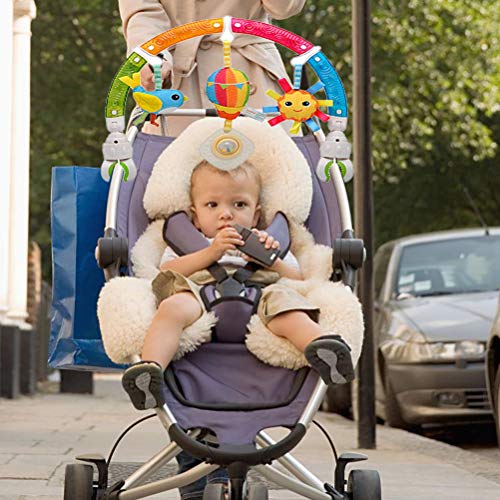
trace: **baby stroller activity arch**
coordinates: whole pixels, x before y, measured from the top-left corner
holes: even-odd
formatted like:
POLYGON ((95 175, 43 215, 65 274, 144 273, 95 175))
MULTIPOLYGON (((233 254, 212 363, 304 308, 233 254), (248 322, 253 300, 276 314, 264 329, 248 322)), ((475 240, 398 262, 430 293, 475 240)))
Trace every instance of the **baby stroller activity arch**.
MULTIPOLYGON (((344 181, 352 177, 350 147, 343 133, 347 124, 347 105, 343 86, 333 66, 319 48, 289 31, 263 23, 228 17, 195 22, 172 29, 137 47, 122 65, 112 83, 106 105, 106 124, 109 134, 103 146, 102 177, 109 182, 103 235, 98 241, 95 256, 107 280, 98 303, 103 308, 111 295, 116 299, 119 285, 142 291, 148 298, 151 272, 145 264, 140 240, 146 233, 163 235, 163 224, 149 220, 171 217, 185 206, 185 196, 179 194, 167 208, 156 203, 164 188, 170 193, 184 182, 180 165, 171 165, 167 182, 157 189, 148 189, 159 177, 162 165, 189 149, 180 163, 205 154, 228 170, 244 156, 255 155, 275 162, 277 171, 262 177, 269 192, 263 218, 268 226, 284 203, 285 220, 291 213, 291 231, 303 238, 304 248, 315 246, 319 262, 329 262, 327 281, 310 258, 310 295, 321 295, 313 286, 334 290, 347 311, 338 315, 359 345, 352 347, 356 359, 359 355, 362 335, 359 307, 352 305, 355 272, 362 264, 364 256, 363 242, 354 238, 344 181), (186 96, 175 90, 158 88, 146 93, 135 76, 146 63, 159 68, 161 51, 192 37, 221 34, 225 68, 215 71, 207 83, 207 93, 215 109, 183 109, 186 96), (262 37, 278 43, 293 51, 293 86, 284 79, 279 81, 283 94, 268 92, 277 104, 257 109, 247 106, 246 76, 230 66, 230 43, 240 33, 262 37), (145 134, 140 129, 145 120, 155 120, 155 115, 182 115, 212 118, 197 121, 176 139, 145 134), (125 105, 130 88, 143 113, 125 129, 125 105), (300 88, 301 74, 306 63, 320 79, 306 90, 300 88), (303 123, 313 134, 292 139, 276 124, 292 120, 291 134, 297 133, 303 123), (327 122, 330 131, 326 137, 317 120, 327 122), (290 114, 294 99, 305 107, 290 114), (294 182, 292 175, 306 194, 290 188, 294 182), (313 95, 324 90, 324 100, 313 95)), ((203 500, 241 499, 266 500, 269 494, 264 484, 247 482, 248 469, 253 468, 264 478, 310 499, 380 500, 381 496, 380 478, 375 470, 352 470, 346 481, 346 465, 368 458, 358 453, 342 453, 338 458, 331 485, 319 479, 288 453, 303 439, 326 393, 327 385, 298 358, 291 355, 283 365, 250 353, 244 343, 245 332, 238 331, 232 338, 230 334, 188 347, 166 372, 165 405, 154 410, 171 441, 130 476, 108 486, 108 462, 98 454, 77 457, 80 463, 67 465, 65 484, 65 499, 127 499, 142 498, 191 483, 224 466, 230 478, 227 494, 220 484, 206 484, 203 500), (183 450, 203 462, 188 471, 156 482, 147 482, 151 475, 183 450), (263 429, 281 426, 291 431, 276 443, 263 429), (260 374, 258 387, 249 383, 247 373, 260 374), (271 465, 276 461, 285 467, 289 475, 271 465), (93 482, 93 466, 97 467, 98 477, 93 482)), ((114 362, 126 364, 139 360, 138 340, 115 342, 106 337, 106 352, 114 362)), ((53 322, 52 351, 58 350, 58 321, 53 322)), ((178 223, 180 233, 189 234, 180 217, 167 219, 178 223)), ((251 321, 246 345, 250 347, 255 326, 251 321)), ((80 361, 81 368, 98 367, 100 362, 87 363, 80 361)), ((213 323, 205 324, 206 331, 217 331, 213 323)), ((231 330, 231 322, 222 322, 226 332, 231 330)), ((221 317, 226 313, 222 309, 215 313, 221 317)), ((339 322, 337 316, 324 321, 339 322)), ((58 282, 56 265, 54 284, 58 282)))

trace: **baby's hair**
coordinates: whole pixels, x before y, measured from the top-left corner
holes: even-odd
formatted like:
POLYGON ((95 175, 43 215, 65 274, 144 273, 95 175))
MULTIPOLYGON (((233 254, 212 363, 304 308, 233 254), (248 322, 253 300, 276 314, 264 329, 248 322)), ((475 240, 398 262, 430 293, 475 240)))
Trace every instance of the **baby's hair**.
POLYGON ((262 185, 260 174, 256 168, 251 162, 247 161, 244 162, 236 168, 232 170, 226 171, 213 166, 207 160, 203 160, 192 170, 190 185, 190 197, 192 202, 192 188, 196 179, 196 176, 199 171, 203 169, 209 169, 212 173, 225 176, 235 177, 240 174, 244 174, 248 179, 252 181, 257 185, 259 195, 259 199, 262 185))

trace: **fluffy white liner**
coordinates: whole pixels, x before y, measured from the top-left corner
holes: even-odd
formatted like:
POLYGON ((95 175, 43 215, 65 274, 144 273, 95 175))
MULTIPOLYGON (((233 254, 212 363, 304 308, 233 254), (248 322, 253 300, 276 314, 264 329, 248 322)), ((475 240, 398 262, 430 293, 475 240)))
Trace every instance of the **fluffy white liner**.
MULTIPOLYGON (((363 322, 360 304, 355 296, 344 285, 328 282, 332 269, 332 248, 314 244, 312 236, 302 224, 309 213, 312 197, 312 181, 306 160, 282 129, 261 124, 249 119, 238 119, 235 126, 256 144, 256 150, 251 159, 259 170, 263 181, 262 203, 264 224, 268 224, 279 209, 289 217, 293 252, 299 261, 305 280, 299 281, 284 279, 280 280, 301 293, 320 309, 320 325, 325 333, 336 333, 342 336, 351 347, 353 360, 356 364, 360 354, 363 337, 363 322)), ((131 255, 135 277, 116 278, 107 283, 102 290, 98 302, 98 313, 105 349, 110 358, 117 363, 129 362, 130 356, 141 352, 145 334, 156 310, 156 301, 151 288, 151 280, 157 275, 160 261, 165 245, 162 235, 163 218, 178 210, 187 210, 190 204, 188 194, 191 171, 201 160, 197 145, 223 125, 220 119, 205 119, 193 123, 162 154, 155 165, 144 196, 144 206, 150 218, 161 218, 151 223, 133 248, 131 255)), ((295 369, 307 365, 305 358, 289 341, 273 335, 255 314, 251 319, 246 342, 248 349, 261 360, 271 365, 295 369)), ((206 313, 183 333, 176 359, 210 339, 210 333, 216 319, 213 313, 206 313)))
MULTIPOLYGON (((132 277, 121 277, 110 280, 101 291, 98 302, 98 314, 104 347, 111 360, 117 363, 127 363, 131 361, 131 356, 141 353, 145 335, 156 311, 156 299, 152 291, 150 280, 132 277)), ((217 321, 214 313, 205 313, 183 333, 175 359, 179 359, 185 354, 194 350, 201 344, 209 341, 211 337, 211 330, 217 321)))
MULTIPOLYGON (((352 349, 351 355, 354 363, 358 361, 361 352, 363 325, 361 307, 350 290, 340 283, 326 283, 315 280, 308 280, 305 287, 300 287, 303 294, 309 301, 321 309, 319 324, 325 333, 335 333, 341 335, 352 349)), ((249 350, 262 361, 274 366, 279 366, 295 370, 308 365, 304 355, 299 351, 287 340, 272 334, 263 324, 258 316, 253 315, 249 325, 250 332, 247 337, 246 344, 249 350)), ((295 288, 291 280, 286 280, 288 286, 295 288)))
MULTIPOLYGON (((156 266, 165 247, 161 237, 162 225, 156 222, 151 224, 139 240, 133 251, 134 268, 149 275, 145 278, 116 278, 107 283, 101 292, 98 303, 98 312, 105 349, 111 359, 118 363, 128 362, 130 356, 141 352, 145 334, 156 310, 156 300, 151 288, 151 277, 157 276, 158 268, 148 260, 154 255, 158 256, 156 266)), ((363 335, 363 322, 360 304, 350 290, 339 283, 328 282, 331 271, 331 249, 320 245, 313 245, 311 236, 303 226, 292 224, 291 229, 294 240, 293 249, 307 278, 303 281, 284 279, 280 280, 303 295, 320 309, 320 325, 325 333, 333 332, 341 335, 351 347, 353 360, 357 363, 361 350, 363 335)), ((297 369, 307 364, 303 355, 287 340, 273 335, 255 314, 251 319, 246 344, 250 351, 261 360, 271 365, 297 369)), ((210 332, 217 319, 212 313, 206 313, 183 333, 176 359, 210 339, 210 332)))
MULTIPOLYGON (((303 223, 309 214, 312 200, 312 181, 308 164, 306 160, 281 127, 271 127, 266 123, 261 123, 249 118, 238 118, 233 127, 253 141, 256 149, 249 159, 259 171, 262 181, 261 199, 263 223, 268 226, 277 211, 285 212, 288 217, 303 223)), ((217 117, 195 121, 161 154, 155 165, 145 191, 144 206, 150 219, 164 218, 177 210, 185 210, 190 206, 189 189, 191 172, 202 159, 198 147, 219 128, 222 132, 223 121, 217 117)))

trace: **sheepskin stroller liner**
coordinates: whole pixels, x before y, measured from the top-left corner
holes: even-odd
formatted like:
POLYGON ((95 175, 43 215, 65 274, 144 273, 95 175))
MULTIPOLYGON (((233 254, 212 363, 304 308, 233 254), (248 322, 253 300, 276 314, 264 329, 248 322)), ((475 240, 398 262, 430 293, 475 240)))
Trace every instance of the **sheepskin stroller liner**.
MULTIPOLYGON (((139 132, 134 141, 133 159, 138 168, 137 177, 131 182, 122 183, 118 197, 117 210, 117 231, 120 236, 128 239, 129 251, 133 248, 137 240, 146 228, 149 222, 148 217, 143 207, 144 192, 153 167, 160 155, 176 138, 152 135, 139 132)), ((310 214, 305 224, 314 237, 316 243, 331 246, 334 239, 342 236, 341 223, 336 191, 332 182, 320 182, 315 173, 315 167, 320 157, 317 142, 313 135, 291 138, 308 162, 311 169, 311 175, 313 183, 313 196, 310 214)))
MULTIPOLYGON (((216 434, 220 444, 224 443, 235 445, 251 444, 260 430, 276 426, 290 427, 296 423, 311 396, 318 379, 316 373, 304 367, 298 372, 268 365, 260 361, 248 351, 243 342, 245 332, 239 332, 240 343, 226 343, 212 342, 199 346, 197 350, 172 363, 177 383, 182 389, 185 402, 181 402, 171 388, 173 377, 168 378, 164 388, 165 401, 183 429, 198 428, 208 428, 216 434)), ((144 192, 154 164, 163 150, 171 144, 175 138, 139 133, 134 142, 134 161, 139 167, 135 182, 123 184, 119 193, 117 212, 117 228, 119 236, 127 236, 130 250, 150 222, 143 208, 144 192)), ((341 226, 334 184, 319 182, 313 170, 319 159, 319 151, 315 137, 311 135, 292 139, 308 162, 313 180, 313 196, 310 214, 306 226, 313 235, 316 243, 331 246, 334 239, 341 236, 341 226)))

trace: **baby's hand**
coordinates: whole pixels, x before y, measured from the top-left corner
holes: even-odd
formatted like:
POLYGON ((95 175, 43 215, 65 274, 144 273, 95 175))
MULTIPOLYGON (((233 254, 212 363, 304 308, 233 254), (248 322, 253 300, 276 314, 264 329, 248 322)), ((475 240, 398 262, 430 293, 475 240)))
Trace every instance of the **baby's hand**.
POLYGON ((244 241, 240 234, 236 230, 234 227, 226 227, 219 231, 216 235, 214 239, 209 248, 214 261, 218 261, 224 254, 228 250, 235 250, 239 246, 243 245, 244 241))
MULTIPOLYGON (((147 64, 140 70, 140 74, 141 84, 145 90, 150 91, 155 91, 154 74, 149 64, 147 64)), ((173 68, 172 64, 167 60, 163 60, 161 67, 161 73, 162 81, 168 80, 166 79, 172 76, 171 75, 173 68)))
MULTIPOLYGON (((259 236, 259 240, 264 246, 267 249, 273 248, 276 249, 280 248, 280 244, 279 241, 275 240, 273 236, 269 235, 266 231, 261 231, 253 227, 252 231, 259 236)), ((246 261, 251 262, 258 262, 242 252, 242 256, 246 261)), ((281 259, 277 259, 270 268, 271 268, 281 259)), ((258 263, 261 265, 263 264, 258 263)))
POLYGON ((253 228, 252 231, 253 232, 259 236, 259 241, 264 244, 265 248, 268 249, 272 248, 276 249, 280 248, 280 244, 279 241, 275 240, 273 236, 269 235, 267 232, 258 230, 259 229, 253 228))

